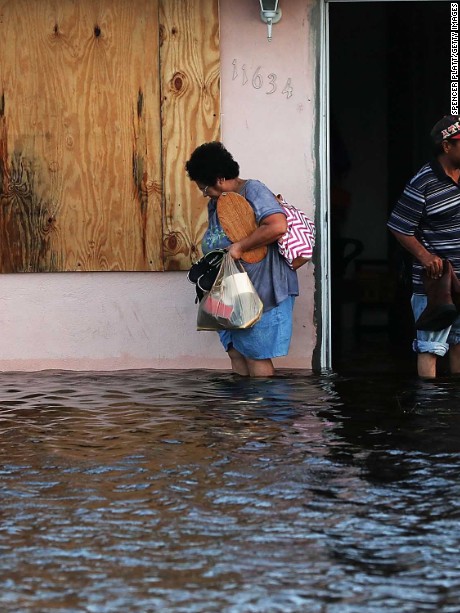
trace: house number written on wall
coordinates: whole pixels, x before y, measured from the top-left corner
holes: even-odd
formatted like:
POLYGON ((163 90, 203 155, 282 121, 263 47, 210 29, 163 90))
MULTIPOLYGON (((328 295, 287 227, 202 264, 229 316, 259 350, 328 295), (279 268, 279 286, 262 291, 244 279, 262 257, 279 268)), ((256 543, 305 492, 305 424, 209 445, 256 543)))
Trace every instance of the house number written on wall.
POLYGON ((251 83, 252 87, 257 90, 265 90, 266 95, 271 95, 278 91, 288 99, 293 95, 293 88, 291 78, 288 78, 285 82, 284 87, 281 86, 276 73, 271 73, 267 74, 263 71, 262 66, 258 66, 252 74, 248 73, 246 64, 242 64, 240 69, 239 67, 237 58, 232 61, 233 71, 232 80, 234 81, 239 78, 242 86, 246 85, 247 83, 251 83))

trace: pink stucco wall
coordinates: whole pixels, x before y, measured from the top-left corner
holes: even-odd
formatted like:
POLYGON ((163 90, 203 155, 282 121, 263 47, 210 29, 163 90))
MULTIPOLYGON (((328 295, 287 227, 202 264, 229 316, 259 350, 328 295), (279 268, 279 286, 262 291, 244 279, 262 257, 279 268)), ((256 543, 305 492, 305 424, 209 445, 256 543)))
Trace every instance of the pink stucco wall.
MULTIPOLYGON (((0 318, 2 326, 0 349, 0 370, 36 370, 52 368, 102 370, 140 368, 228 368, 228 361, 214 333, 195 331, 196 313, 193 287, 186 282, 185 273, 77 273, 0 275, 0 318)), ((273 42, 267 43, 266 27, 259 19, 258 0, 221 0, 222 122, 223 141, 239 162, 243 178, 258 178, 300 207, 313 214, 313 188, 314 62, 308 3, 304 0, 286 0, 282 2, 283 18, 273 29, 273 42), (282 92, 289 78, 293 91, 282 92)), ((277 366, 284 368, 310 368, 316 335, 313 319, 314 297, 313 265, 309 264, 299 271, 302 294, 295 306, 295 332, 289 357, 277 360, 277 366)))

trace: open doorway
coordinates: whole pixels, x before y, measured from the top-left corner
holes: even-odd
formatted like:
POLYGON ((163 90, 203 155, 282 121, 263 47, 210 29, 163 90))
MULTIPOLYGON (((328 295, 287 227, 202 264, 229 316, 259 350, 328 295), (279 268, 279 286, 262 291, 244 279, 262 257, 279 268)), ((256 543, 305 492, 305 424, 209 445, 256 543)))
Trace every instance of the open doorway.
POLYGON ((429 133, 435 122, 450 111, 450 2, 331 2, 329 9, 330 105, 331 230, 332 365, 338 372, 363 368, 415 369, 415 357, 412 353, 413 323, 410 307, 410 261, 387 231, 386 221, 405 184, 431 156, 429 133))

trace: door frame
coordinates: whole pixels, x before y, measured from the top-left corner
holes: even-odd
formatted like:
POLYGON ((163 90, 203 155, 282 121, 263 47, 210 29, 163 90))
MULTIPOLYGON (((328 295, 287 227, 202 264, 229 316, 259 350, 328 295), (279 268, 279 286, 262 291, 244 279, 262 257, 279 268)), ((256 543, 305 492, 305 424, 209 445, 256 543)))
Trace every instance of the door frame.
POLYGON ((319 90, 317 99, 319 109, 317 126, 318 144, 318 209, 316 213, 316 222, 319 229, 317 240, 318 254, 316 261, 317 272, 316 276, 317 298, 315 304, 317 327, 317 345, 313 359, 314 369, 318 371, 328 371, 332 369, 332 356, 331 341, 332 337, 331 320, 331 277, 330 192, 330 149, 329 145, 330 131, 330 122, 329 105, 330 101, 329 14, 329 7, 330 3, 387 2, 443 2, 450 4, 449 0, 320 0, 319 34, 318 38, 320 47, 319 58, 319 90))

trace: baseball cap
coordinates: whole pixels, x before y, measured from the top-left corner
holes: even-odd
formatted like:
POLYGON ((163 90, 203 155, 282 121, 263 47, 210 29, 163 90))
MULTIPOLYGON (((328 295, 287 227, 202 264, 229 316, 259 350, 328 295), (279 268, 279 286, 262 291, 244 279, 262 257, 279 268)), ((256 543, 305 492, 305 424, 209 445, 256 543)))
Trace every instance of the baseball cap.
POLYGON ((447 115, 435 124, 431 131, 430 136, 435 144, 439 144, 444 141, 450 139, 460 139, 460 116, 447 115))

